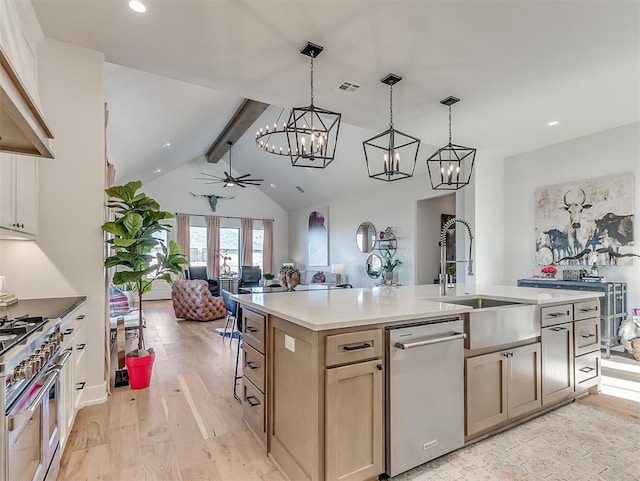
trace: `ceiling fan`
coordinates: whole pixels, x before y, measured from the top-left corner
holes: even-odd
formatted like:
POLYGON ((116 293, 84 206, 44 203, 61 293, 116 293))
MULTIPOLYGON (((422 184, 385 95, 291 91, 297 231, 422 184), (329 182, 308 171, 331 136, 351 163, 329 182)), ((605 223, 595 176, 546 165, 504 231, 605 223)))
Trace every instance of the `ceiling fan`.
POLYGON ((207 176, 204 178, 195 178, 198 180, 203 180, 210 181, 206 184, 222 183, 224 187, 229 187, 238 186, 244 188, 248 185, 259 186, 265 179, 250 178, 251 174, 244 174, 234 178, 231 174, 231 147, 233 143, 232 141, 228 141, 229 149, 229 172, 225 171, 225 176, 223 177, 203 172, 202 175, 207 176))

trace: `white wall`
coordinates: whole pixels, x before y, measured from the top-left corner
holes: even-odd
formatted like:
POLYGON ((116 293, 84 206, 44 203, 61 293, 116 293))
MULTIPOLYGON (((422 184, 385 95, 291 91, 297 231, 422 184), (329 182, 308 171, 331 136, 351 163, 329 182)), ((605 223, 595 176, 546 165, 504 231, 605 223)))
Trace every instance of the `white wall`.
MULTIPOLYGON (((505 280, 512 285, 519 278, 529 277, 540 269, 535 264, 534 192, 537 187, 626 173, 635 177, 635 190, 640 172, 640 122, 628 125, 601 132, 505 159, 504 174, 505 192, 504 203, 505 247, 505 280)), ((629 293, 629 308, 640 307, 640 259, 636 258, 633 266, 605 266, 599 270, 608 280, 627 282, 629 293)), ((634 237, 638 246, 640 235, 637 219, 640 212, 640 195, 635 194, 635 215, 634 237)), ((635 253, 640 255, 640 249, 636 246, 635 253)))
MULTIPOLYGON (((504 213, 508 203, 504 196, 505 183, 504 174, 504 159, 489 152, 483 152, 475 173, 474 181, 465 194, 469 197, 473 193, 467 208, 467 216, 472 222, 474 238, 474 282, 478 284, 505 284, 503 273, 505 244, 504 235, 504 213)), ((468 257, 468 246, 463 254, 464 259, 468 257)))
POLYGON ((358 226, 365 221, 371 221, 378 231, 391 227, 397 239, 397 249, 396 256, 403 264, 395 269, 394 274, 398 282, 404 284, 415 284, 417 268, 415 263, 417 250, 424 247, 417 242, 416 230, 418 211, 418 201, 443 195, 448 192, 434 192, 431 188, 427 175, 423 173, 408 179, 390 183, 380 182, 372 189, 358 192, 328 201, 327 203, 291 212, 289 217, 290 231, 291 261, 305 269, 308 262, 308 216, 314 209, 328 205, 329 215, 329 266, 325 266, 323 270, 330 270, 330 264, 340 262, 345 264, 346 281, 357 287, 373 286, 376 281, 366 275, 365 262, 369 254, 363 254, 358 250, 355 239, 358 226))
MULTIPOLYGON (((207 163, 203 158, 199 158, 154 180, 143 185, 144 192, 158 201, 162 210, 178 213, 184 213, 198 215, 212 215, 236 217, 247 217, 257 219, 273 219, 274 267, 275 271, 288 257, 289 248, 288 237, 288 215, 286 211, 255 187, 223 187, 219 184, 208 184, 195 178, 202 177, 202 172, 224 175, 222 171, 228 168, 228 164, 223 163, 219 165, 207 163), (212 212, 207 199, 194 197, 190 194, 213 194, 228 197, 236 196, 232 199, 218 199, 216 213, 212 212)), ((239 220, 222 218, 220 223, 224 226, 239 226, 239 220)), ((195 220, 194 224, 204 225, 204 218, 195 220)))
POLYGON ((83 395, 83 402, 92 403, 104 400, 106 396, 104 371, 105 333, 105 308, 103 254, 103 237, 100 227, 103 219, 104 157, 104 123, 102 86, 103 54, 60 42, 45 39, 38 45, 40 94, 44 115, 55 136, 51 144, 56 159, 39 159, 39 231, 36 241, 0 241, 0 270, 7 278, 10 290, 20 298, 39 298, 87 295, 87 386, 83 395))

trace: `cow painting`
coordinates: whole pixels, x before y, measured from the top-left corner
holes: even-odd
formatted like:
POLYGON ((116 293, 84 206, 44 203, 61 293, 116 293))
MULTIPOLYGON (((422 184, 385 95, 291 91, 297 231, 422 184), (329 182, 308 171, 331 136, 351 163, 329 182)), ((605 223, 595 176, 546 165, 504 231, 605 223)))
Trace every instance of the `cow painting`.
POLYGON ((591 238, 595 229, 592 221, 585 215, 586 211, 594 206, 586 202, 587 198, 585 191, 583 189, 579 189, 575 200, 569 201, 569 197, 572 192, 571 190, 566 192, 563 197, 564 205, 560 209, 566 211, 569 215, 568 223, 566 227, 566 231, 568 239, 569 255, 574 256, 584 251, 587 243, 591 238))
POLYGON ((582 265, 596 263, 600 265, 631 265, 634 257, 640 257, 634 250, 633 227, 633 176, 627 175, 589 180, 570 185, 558 185, 538 188, 535 193, 536 209, 536 261, 563 265, 582 265))

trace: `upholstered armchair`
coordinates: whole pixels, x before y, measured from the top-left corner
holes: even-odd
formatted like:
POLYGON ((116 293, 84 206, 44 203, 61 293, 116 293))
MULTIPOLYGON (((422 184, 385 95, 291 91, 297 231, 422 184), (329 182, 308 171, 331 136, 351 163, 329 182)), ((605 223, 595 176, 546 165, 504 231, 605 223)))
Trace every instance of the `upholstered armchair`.
POLYGON ((178 318, 201 321, 209 321, 226 317, 226 309, 224 301, 221 297, 216 297, 212 296, 209 290, 207 281, 203 280, 175 280, 172 290, 172 298, 175 315, 178 318))

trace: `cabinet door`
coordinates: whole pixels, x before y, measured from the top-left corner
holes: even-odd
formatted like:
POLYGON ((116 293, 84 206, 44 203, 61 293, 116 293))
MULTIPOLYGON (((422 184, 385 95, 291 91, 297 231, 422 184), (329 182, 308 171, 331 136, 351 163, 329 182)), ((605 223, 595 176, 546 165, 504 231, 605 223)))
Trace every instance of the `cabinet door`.
POLYGON ((508 358, 506 352, 499 352, 465 359, 466 405, 466 432, 468 436, 491 427, 502 422, 507 419, 507 389, 506 385, 507 373, 507 362, 508 358))
POLYGON ((325 445, 325 480, 330 481, 359 481, 373 478, 384 472, 383 459, 383 373, 381 360, 374 360, 326 370, 325 445))
POLYGON ((38 162, 36 158, 23 156, 16 163, 16 220, 20 225, 20 231, 33 235, 37 234, 37 214, 38 162))
POLYGON ((507 384, 508 388, 508 417, 511 418, 527 413, 541 406, 542 405, 541 386, 541 347, 540 343, 536 343, 509 350, 509 364, 507 384))
POLYGON ((573 383, 574 379, 573 360, 574 353, 573 346, 573 323, 567 323, 542 329, 542 375, 543 405, 549 405, 572 396, 574 390, 573 383))
POLYGON ((15 169, 15 159, 13 154, 0 154, 0 227, 11 229, 15 229, 15 169))

